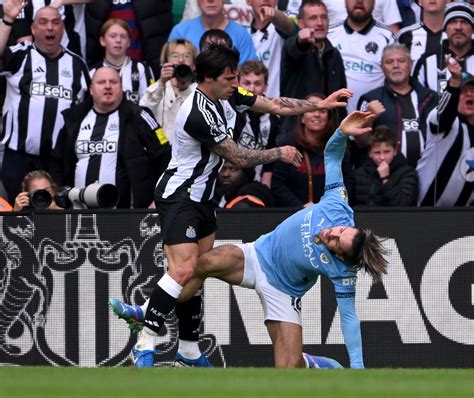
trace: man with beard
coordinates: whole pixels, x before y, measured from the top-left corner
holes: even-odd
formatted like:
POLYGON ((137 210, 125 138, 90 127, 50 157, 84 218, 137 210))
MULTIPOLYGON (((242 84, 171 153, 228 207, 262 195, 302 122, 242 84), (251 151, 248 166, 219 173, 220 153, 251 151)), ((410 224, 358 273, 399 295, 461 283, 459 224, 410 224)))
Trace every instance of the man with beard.
POLYGON ((439 96, 442 94, 451 75, 447 63, 447 54, 459 62, 463 72, 472 72, 474 69, 474 59, 472 35, 473 31, 473 15, 474 13, 472 4, 461 2, 447 4, 444 15, 443 27, 448 39, 443 40, 441 50, 430 54, 424 54, 418 61, 412 75, 416 78, 425 86, 437 91, 439 96))
MULTIPOLYGON (((380 113, 374 123, 374 127, 385 125, 389 127, 396 141, 396 149, 406 157, 410 166, 415 167, 424 148, 426 137, 426 122, 428 114, 437 104, 438 98, 435 92, 421 85, 417 80, 410 77, 412 62, 409 51, 404 44, 394 43, 383 49, 382 62, 382 69, 386 80, 383 85, 362 95, 359 101, 358 108, 365 111, 376 101, 382 102, 385 112, 380 113)), ((363 141, 369 137, 365 136, 358 142, 360 146, 365 147, 363 141)))
POLYGON ((354 92, 354 96, 348 101, 347 113, 355 110, 360 94, 383 84, 384 76, 381 66, 381 55, 384 47, 396 40, 388 27, 377 21, 372 16, 375 0, 345 0, 348 16, 345 21, 330 28, 328 34, 328 38, 332 45, 339 50, 343 59, 347 82, 347 87, 354 92))

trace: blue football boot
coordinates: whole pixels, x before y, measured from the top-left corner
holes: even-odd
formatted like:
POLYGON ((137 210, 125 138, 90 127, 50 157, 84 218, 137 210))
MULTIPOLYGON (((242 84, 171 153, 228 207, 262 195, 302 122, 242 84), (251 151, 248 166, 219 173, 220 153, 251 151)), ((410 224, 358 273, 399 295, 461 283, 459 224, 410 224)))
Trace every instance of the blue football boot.
POLYGON ((340 369, 344 367, 337 361, 331 358, 324 357, 318 356, 314 356, 306 353, 302 353, 305 361, 308 365, 309 368, 319 368, 323 369, 336 368, 340 369))
POLYGON ((206 356, 203 353, 199 358, 195 359, 188 359, 184 357, 180 354, 176 353, 175 361, 174 363, 174 367, 198 367, 211 368, 213 367, 206 356))
POLYGON ((129 305, 117 299, 111 298, 108 302, 114 313, 120 318, 124 320, 128 323, 131 330, 136 333, 140 331, 143 327, 144 319, 144 315, 142 310, 140 306, 134 305, 129 305))

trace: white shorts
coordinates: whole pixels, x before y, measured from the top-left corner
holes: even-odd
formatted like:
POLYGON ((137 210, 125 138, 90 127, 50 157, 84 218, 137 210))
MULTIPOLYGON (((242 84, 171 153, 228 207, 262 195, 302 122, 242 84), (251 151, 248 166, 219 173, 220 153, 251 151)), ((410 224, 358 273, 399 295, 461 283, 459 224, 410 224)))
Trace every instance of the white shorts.
POLYGON ((270 285, 265 274, 262 270, 254 247, 254 243, 237 244, 244 254, 244 274, 242 282, 240 286, 247 288, 253 289, 257 292, 263 307, 265 321, 270 320, 294 323, 301 325, 301 298, 297 297, 293 297, 277 289, 270 285))

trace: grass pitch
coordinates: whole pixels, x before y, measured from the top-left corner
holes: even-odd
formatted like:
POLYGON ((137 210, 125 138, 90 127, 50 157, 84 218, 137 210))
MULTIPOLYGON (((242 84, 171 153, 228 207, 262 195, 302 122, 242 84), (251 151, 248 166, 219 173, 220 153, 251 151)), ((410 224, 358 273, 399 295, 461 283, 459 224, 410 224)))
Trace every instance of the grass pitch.
POLYGON ((0 398, 136 398, 149 397, 210 398, 217 397, 262 398, 266 397, 299 398, 307 397, 318 398, 326 397, 343 398, 399 397, 434 398, 438 397, 449 398, 465 397, 474 398, 474 369, 371 369, 358 371, 354 370, 321 370, 299 369, 283 370, 264 368, 192 369, 170 369, 166 368, 138 369, 129 367, 92 369, 41 367, 0 367, 0 398))

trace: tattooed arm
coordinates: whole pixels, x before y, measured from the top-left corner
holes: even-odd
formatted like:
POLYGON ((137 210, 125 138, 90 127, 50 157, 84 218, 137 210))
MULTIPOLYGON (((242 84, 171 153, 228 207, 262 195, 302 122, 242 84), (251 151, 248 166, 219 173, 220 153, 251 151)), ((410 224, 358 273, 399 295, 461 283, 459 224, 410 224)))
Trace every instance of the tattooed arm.
POLYGON ((308 100, 283 97, 273 98, 269 98, 262 96, 258 96, 256 102, 251 108, 254 111, 264 113, 268 113, 286 116, 289 115, 294 115, 317 110, 330 109, 347 106, 347 102, 339 101, 342 97, 351 98, 353 93, 347 89, 340 89, 333 93, 325 99, 316 103, 308 100))
POLYGON ((256 150, 241 148, 237 146, 236 142, 229 138, 212 148, 213 152, 240 168, 255 167, 253 166, 269 163, 278 160, 292 164, 296 167, 298 167, 302 160, 302 155, 297 149, 291 146, 286 146, 278 147, 266 150, 256 150))

